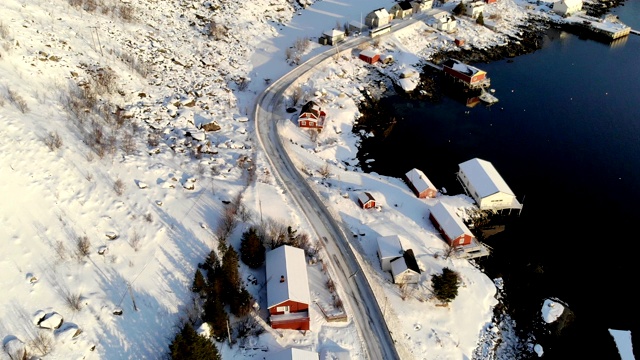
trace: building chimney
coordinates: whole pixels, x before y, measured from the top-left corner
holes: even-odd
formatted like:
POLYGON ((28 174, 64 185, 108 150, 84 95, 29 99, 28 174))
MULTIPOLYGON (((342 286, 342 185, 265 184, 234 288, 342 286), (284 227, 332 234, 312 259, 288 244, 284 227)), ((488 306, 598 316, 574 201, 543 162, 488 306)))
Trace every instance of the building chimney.
POLYGON ((285 278, 283 274, 280 279, 280 283, 284 283, 285 282, 285 278))

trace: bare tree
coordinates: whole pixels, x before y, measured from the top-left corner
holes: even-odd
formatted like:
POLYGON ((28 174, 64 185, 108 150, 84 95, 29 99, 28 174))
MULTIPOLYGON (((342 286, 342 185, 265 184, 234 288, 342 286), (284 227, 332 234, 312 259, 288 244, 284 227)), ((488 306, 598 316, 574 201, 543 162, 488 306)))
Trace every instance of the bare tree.
POLYGON ((299 85, 298 85, 294 87, 292 94, 293 105, 296 106, 302 99, 304 95, 304 92, 301 86, 299 85))
POLYGON ((76 245, 77 250, 78 258, 81 258, 85 256, 88 256, 90 253, 91 244, 89 239, 88 236, 84 235, 77 238, 76 245))
POLYGON ((141 236, 135 229, 130 238, 129 244, 136 252, 140 249, 142 237, 141 236))

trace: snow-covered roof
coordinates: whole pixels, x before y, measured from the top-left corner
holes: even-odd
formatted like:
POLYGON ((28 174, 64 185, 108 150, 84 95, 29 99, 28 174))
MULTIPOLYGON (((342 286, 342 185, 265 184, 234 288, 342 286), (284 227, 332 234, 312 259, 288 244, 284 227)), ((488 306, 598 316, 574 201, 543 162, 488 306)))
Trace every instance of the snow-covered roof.
POLYGON ((477 158, 475 158, 459 164, 460 171, 463 172, 476 191, 480 198, 484 198, 488 196, 499 192, 515 196, 513 192, 490 162, 477 158))
POLYGON ((455 59, 449 59, 443 63, 443 65, 453 69, 454 70, 461 73, 471 76, 475 75, 484 71, 455 59))
POLYGON ((454 239, 465 234, 473 236, 473 235, 468 228, 463 222, 461 218, 457 215, 453 209, 441 202, 439 202, 430 208, 431 213, 442 229, 445 234, 451 239, 454 239))
POLYGON ((295 348, 288 348, 273 354, 268 355, 265 360, 318 360, 319 356, 317 352, 295 348))
POLYGON ((373 12, 374 15, 378 18, 388 18, 389 16, 389 15, 388 11, 384 8, 381 8, 374 11, 373 12))
POLYGON ((366 204, 368 201, 372 200, 376 201, 375 200, 371 194, 367 192, 362 192, 358 194, 358 198, 362 204, 366 204))
POLYGON ((360 55, 370 58, 372 58, 379 54, 375 51, 371 50, 364 50, 360 52, 360 55))
POLYGON ((333 38, 344 35, 345 34, 344 31, 333 29, 326 31, 323 32, 323 35, 333 38))
POLYGON ((288 300, 308 304, 310 303, 310 295, 304 250, 286 245, 284 245, 270 251, 266 255, 267 302, 267 307, 271 308, 280 304, 288 300), (281 276, 284 276, 284 282, 281 282, 281 276))
POLYGON ((390 235, 388 236, 384 236, 378 237, 377 241, 378 245, 378 249, 381 259, 392 257, 397 257, 402 255, 403 253, 402 241, 399 235, 390 235))
POLYGON ((412 250, 410 249, 405 251, 402 257, 396 259, 391 262, 391 271, 394 277, 395 276, 409 270, 414 272, 420 274, 420 270, 412 250))
POLYGON ((405 174, 406 178, 411 182, 418 192, 421 192, 428 189, 435 189, 435 187, 422 171, 415 168, 405 174))

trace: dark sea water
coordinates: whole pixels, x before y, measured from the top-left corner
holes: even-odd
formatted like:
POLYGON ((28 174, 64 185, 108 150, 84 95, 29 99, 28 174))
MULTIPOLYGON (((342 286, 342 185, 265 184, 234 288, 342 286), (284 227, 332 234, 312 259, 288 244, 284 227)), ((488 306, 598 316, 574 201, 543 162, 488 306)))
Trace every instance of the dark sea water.
MULTIPOLYGON (((395 108, 396 125, 386 138, 379 136, 362 142, 361 159, 375 159, 366 170, 399 178, 413 167, 423 170, 437 187, 445 187, 449 194, 463 193, 454 176, 459 163, 477 157, 491 162, 525 206, 520 216, 507 224, 504 231, 485 240, 494 250, 492 256, 478 262, 489 276, 504 278, 508 305, 518 329, 533 333, 544 349, 544 359, 620 359, 609 329, 632 330, 636 358, 640 359, 640 303, 638 294, 640 271, 640 37, 633 34, 612 44, 591 40, 552 28, 547 32, 542 49, 513 59, 473 65, 487 71, 499 102, 489 107, 480 104, 470 109, 462 102, 446 97, 436 104, 393 96, 382 100, 385 106, 395 108), (552 297, 566 303, 576 317, 557 337, 546 334, 550 329, 541 323, 540 310, 544 299, 552 297)), ((612 12, 633 29, 640 29, 640 0, 627 1, 612 12)))

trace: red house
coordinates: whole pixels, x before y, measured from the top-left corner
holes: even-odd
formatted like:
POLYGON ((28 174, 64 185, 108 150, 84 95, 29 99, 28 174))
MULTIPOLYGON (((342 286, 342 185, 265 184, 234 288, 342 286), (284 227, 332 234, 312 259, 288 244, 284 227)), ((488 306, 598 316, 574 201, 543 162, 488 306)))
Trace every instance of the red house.
POLYGON ((376 206, 376 202, 372 195, 368 192, 363 192, 358 195, 358 202, 360 206, 364 209, 368 209, 376 206))
POLYGON ((360 59, 370 64, 374 64, 380 60, 380 54, 372 50, 362 50, 359 55, 359 59, 360 59))
POLYGON ((307 270, 304 250, 289 245, 284 245, 270 251, 266 255, 267 302, 270 316, 269 320, 272 328, 277 329, 309 330, 310 326, 309 308, 310 298, 307 270))
POLYGON ((319 130, 323 128, 326 116, 325 112, 321 109, 319 105, 313 101, 308 101, 302 108, 298 119, 298 123, 299 127, 304 128, 313 128, 319 130))
POLYGON ((454 41, 454 43, 458 46, 463 46, 465 44, 465 40, 464 39, 456 38, 454 41))
POLYGON ((455 59, 449 59, 443 63, 443 70, 445 74, 457 81, 463 83, 467 86, 472 88, 487 87, 491 84, 486 72, 470 65, 465 64, 455 59))
POLYGON ((435 187, 422 171, 414 168, 406 173, 404 179, 407 184, 418 198, 434 198, 437 194, 437 190, 435 187))
POLYGON ((455 247, 469 245, 476 240, 474 236, 459 216, 455 214, 454 210, 441 202, 438 202, 437 204, 431 207, 429 217, 434 226, 438 229, 440 233, 450 246, 455 247))
POLYGON ((488 4, 491 4, 497 2, 497 0, 486 0, 484 1, 488 4))

